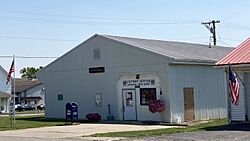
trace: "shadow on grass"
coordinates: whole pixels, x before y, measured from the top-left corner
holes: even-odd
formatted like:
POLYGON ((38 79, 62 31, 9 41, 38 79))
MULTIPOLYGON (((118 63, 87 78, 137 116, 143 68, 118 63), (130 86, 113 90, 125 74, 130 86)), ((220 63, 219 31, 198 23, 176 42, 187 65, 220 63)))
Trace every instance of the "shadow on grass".
MULTIPOLYGON (((67 123, 70 123, 65 121, 67 120, 63 119, 58 119, 50 118, 46 118, 43 116, 37 116, 33 117, 35 116, 32 116, 28 117, 20 117, 16 118, 17 122, 18 120, 21 121, 25 121, 40 122, 58 122, 59 124, 55 126, 69 125, 71 125, 67 123), (63 123, 65 124, 62 124, 63 123)), ((90 123, 86 120, 76 120, 78 121, 74 121, 74 123, 78 124, 83 123, 90 123)))
POLYGON ((232 123, 234 124, 224 125, 216 126, 206 127, 200 128, 207 131, 250 131, 250 123, 232 123))
POLYGON ((29 121, 44 122, 63 122, 66 120, 62 119, 47 119, 42 116, 33 117, 35 116, 31 117, 20 117, 16 118, 16 120, 29 121))

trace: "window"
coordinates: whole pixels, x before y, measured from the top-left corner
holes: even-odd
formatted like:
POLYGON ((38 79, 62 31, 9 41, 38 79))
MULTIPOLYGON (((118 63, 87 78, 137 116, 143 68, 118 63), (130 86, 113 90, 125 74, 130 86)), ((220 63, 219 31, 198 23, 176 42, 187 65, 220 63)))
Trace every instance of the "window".
POLYGON ((93 58, 98 60, 98 59, 102 58, 100 56, 100 48, 95 48, 93 54, 93 58))
POLYGON ((140 105, 148 105, 150 101, 156 100, 157 99, 156 92, 156 88, 141 88, 140 91, 140 105))
POLYGON ((101 107, 102 103, 102 98, 101 93, 96 93, 95 98, 95 104, 97 107, 101 107))
POLYGON ((126 106, 133 106, 133 97, 132 92, 127 92, 126 95, 126 106))
POLYGON ((59 101, 63 101, 63 94, 58 94, 57 97, 58 102, 59 101))

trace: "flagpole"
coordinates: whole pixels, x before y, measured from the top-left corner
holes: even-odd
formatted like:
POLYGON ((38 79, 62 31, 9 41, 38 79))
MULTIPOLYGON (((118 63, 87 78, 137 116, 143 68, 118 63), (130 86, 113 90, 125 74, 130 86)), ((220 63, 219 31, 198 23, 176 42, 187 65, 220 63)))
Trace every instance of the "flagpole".
MULTIPOLYGON (((12 129, 13 126, 13 117, 11 111, 12 109, 13 111, 12 107, 14 106, 12 105, 9 106, 13 106, 11 107, 9 107, 9 111, 10 121, 10 125, 12 129)), ((11 90, 10 90, 12 94, 12 79, 9 80, 11 90)), ((12 104, 12 99, 10 101, 12 104)), ((14 94, 13 95, 14 97, 14 94)), ((12 96, 12 98, 13 98, 13 97, 12 96)))
POLYGON ((16 104, 15 99, 15 67, 16 69, 15 62, 15 55, 13 55, 14 69, 13 77, 14 77, 13 85, 14 85, 13 89, 14 97, 14 103, 13 101, 14 107, 13 113, 14 117, 14 125, 15 123, 15 104, 16 106, 15 102, 16 104))

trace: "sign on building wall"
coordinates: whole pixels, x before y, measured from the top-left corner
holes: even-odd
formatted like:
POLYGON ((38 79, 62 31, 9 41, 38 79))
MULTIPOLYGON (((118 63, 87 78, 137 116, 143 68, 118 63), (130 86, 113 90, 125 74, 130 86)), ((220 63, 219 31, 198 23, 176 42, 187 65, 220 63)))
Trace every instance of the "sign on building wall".
POLYGON ((123 86, 144 86, 155 85, 155 80, 153 79, 144 79, 138 80, 140 79, 137 79, 133 80, 123 80, 123 86))
POLYGON ((96 93, 95 98, 95 104, 98 108, 99 107, 102 105, 102 100, 101 93, 96 93))

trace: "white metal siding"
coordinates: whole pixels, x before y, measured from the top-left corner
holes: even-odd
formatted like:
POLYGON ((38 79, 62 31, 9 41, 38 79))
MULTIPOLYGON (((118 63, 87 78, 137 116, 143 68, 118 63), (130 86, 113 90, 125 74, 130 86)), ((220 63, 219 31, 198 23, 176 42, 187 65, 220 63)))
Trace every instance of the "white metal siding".
MULTIPOLYGON (((245 119, 245 93, 244 84, 243 86, 241 82, 238 83, 240 83, 239 96, 240 94, 239 98, 239 102, 238 106, 235 105, 231 103, 231 102, 230 100, 231 108, 231 120, 236 121, 244 121, 245 119)), ((242 80, 244 80, 244 73, 240 72, 236 72, 241 79, 242 80)))
POLYGON ((11 83, 8 83, 6 86, 6 82, 7 74, 0 69, 0 91, 8 93, 11 93, 11 83))
MULTIPOLYGON (((115 119, 122 120, 120 117, 120 110, 118 100, 120 95, 117 92, 117 84, 121 75, 128 74, 147 73, 152 72, 157 73, 161 81, 163 96, 166 97, 167 108, 169 108, 168 93, 166 87, 166 79, 167 59, 159 55, 123 44, 103 38, 98 37, 91 39, 69 53, 59 59, 38 75, 39 79, 45 84, 46 98, 46 117, 51 118, 63 118, 65 113, 64 109, 66 102, 77 102, 79 107, 79 117, 84 118, 86 113, 93 112, 97 112, 101 114, 104 120, 108 114, 108 109, 107 105, 111 104, 111 112, 115 117, 115 119), (89 74, 88 69, 91 67, 98 67, 100 66, 105 67, 105 73, 95 74, 89 74), (102 93, 102 107, 95 107, 95 93, 102 93), (94 48, 100 48, 101 60, 93 59, 93 54, 94 48), (57 101, 57 94, 64 94, 64 101, 57 101)), ((170 109, 167 109, 165 113, 160 115, 163 121, 169 121, 170 109)), ((145 113, 144 111, 140 111, 141 113, 145 113)))
POLYGON ((204 66, 192 65, 194 66, 186 65, 170 65, 170 78, 171 82, 170 86, 171 100, 170 99, 171 105, 171 118, 173 122, 176 122, 177 118, 181 118, 182 122, 184 119, 184 103, 183 88, 188 87, 194 87, 194 98, 195 116, 195 120, 211 119, 220 118, 224 118, 227 116, 226 107, 226 103, 224 74, 223 69, 217 69, 210 66, 204 66))
POLYGON ((248 120, 250 120, 250 72, 246 72, 248 73, 245 73, 244 77, 245 75, 245 77, 244 81, 245 79, 244 83, 245 81, 246 92, 245 90, 247 97, 246 102, 247 110, 248 120))
MULTIPOLYGON (((6 81, 7 75, 4 71, 3 72, 1 68, 0 70, 0 91, 7 93, 11 93, 11 83, 8 83, 6 86, 6 81)), ((10 98, 1 98, 0 96, 0 105, 4 106, 5 107, 3 112, 8 113, 9 111, 9 102, 10 98)))
POLYGON ((45 95, 43 88, 45 87, 41 84, 36 86, 32 88, 31 88, 26 91, 26 97, 41 97, 41 100, 37 101, 38 102, 34 105, 36 105, 44 104, 44 97, 45 99, 44 95, 45 95))

